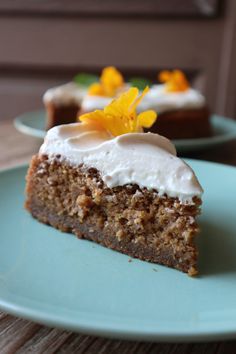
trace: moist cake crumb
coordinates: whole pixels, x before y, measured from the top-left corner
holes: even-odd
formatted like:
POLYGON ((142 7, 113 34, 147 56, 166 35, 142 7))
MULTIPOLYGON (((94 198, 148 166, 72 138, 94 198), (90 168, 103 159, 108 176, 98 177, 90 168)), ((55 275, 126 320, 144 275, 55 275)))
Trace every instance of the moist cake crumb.
POLYGON ((162 197, 158 195, 158 191, 151 191, 145 188, 140 188, 137 184, 108 188, 101 178, 99 171, 94 168, 88 168, 84 166, 74 167, 62 161, 48 159, 46 155, 37 155, 33 157, 27 177, 27 199, 25 205, 32 215, 40 221, 65 232, 71 232, 79 238, 85 238, 96 242, 110 248, 140 259, 173 267, 191 275, 197 274, 197 250, 193 239, 198 232, 198 227, 195 220, 200 211, 201 200, 197 197, 193 197, 193 204, 183 204, 176 198, 162 197))

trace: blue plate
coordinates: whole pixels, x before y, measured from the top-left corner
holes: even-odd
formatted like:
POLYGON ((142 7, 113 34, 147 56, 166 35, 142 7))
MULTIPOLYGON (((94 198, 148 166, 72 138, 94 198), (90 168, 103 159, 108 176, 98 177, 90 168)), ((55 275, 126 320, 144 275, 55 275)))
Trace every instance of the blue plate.
POLYGON ((190 165, 194 168, 205 190, 203 212, 200 221, 202 231, 199 237, 200 261, 200 276, 193 278, 173 269, 133 259, 121 254, 85 240, 79 240, 70 234, 62 233, 33 219, 23 208, 26 166, 0 172, 0 213, 1 217, 0 236, 0 307, 3 311, 51 326, 59 327, 80 332, 117 338, 158 341, 203 341, 215 339, 236 338, 236 199, 236 168, 223 165, 199 161, 189 160, 190 165))
MULTIPOLYGON (((175 140, 173 141, 175 145, 178 152, 181 153, 197 151, 220 145, 220 144, 231 141, 232 139, 236 139, 236 121, 231 119, 215 115, 211 116, 211 123, 213 131, 213 136, 208 138, 188 139, 175 140)), ((40 138, 44 138, 46 133, 45 129, 46 123, 46 114, 44 110, 39 110, 41 111, 29 112, 24 114, 14 119, 14 123, 16 128, 23 133, 40 138)))

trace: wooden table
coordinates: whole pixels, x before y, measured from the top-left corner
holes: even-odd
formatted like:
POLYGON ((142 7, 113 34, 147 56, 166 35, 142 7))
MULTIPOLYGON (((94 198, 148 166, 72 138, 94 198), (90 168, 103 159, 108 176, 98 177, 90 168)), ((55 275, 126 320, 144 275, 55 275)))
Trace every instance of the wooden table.
MULTIPOLYGON (((14 317, 0 312, 0 354, 11 353, 17 353, 21 354, 32 353, 92 353, 96 354, 101 353, 143 354, 152 353, 175 354, 213 353, 222 354, 236 354, 236 341, 189 344, 167 344, 134 342, 113 340, 78 334, 67 331, 46 327, 32 322, 14 317)), ((28 162, 33 153, 36 153, 42 141, 18 133, 14 128, 11 122, 6 121, 0 124, 0 168, 13 166, 24 162, 28 162)), ((236 166, 236 140, 218 148, 207 152, 201 152, 189 155, 189 157, 230 164, 236 166)))

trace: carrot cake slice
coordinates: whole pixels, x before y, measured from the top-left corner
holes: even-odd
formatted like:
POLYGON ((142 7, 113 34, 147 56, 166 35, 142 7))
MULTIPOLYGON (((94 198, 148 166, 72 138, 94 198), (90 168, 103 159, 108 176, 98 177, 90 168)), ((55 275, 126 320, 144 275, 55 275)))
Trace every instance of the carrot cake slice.
POLYGON ((102 110, 98 110, 81 116, 79 123, 58 126, 49 130, 38 154, 33 157, 27 174, 26 207, 33 217, 60 230, 73 233, 78 237, 90 240, 133 257, 175 268, 192 275, 197 274, 197 249, 195 243, 195 237, 198 232, 196 217, 200 211, 202 189, 192 169, 183 161, 176 156, 176 151, 172 143, 164 137, 154 133, 143 133, 142 128, 149 128, 156 121, 156 112, 148 111, 137 114, 135 109, 147 91, 146 89, 140 97, 137 88, 132 88, 102 110))
POLYGON ((49 129, 56 125, 67 124, 76 122, 76 118, 81 110, 82 103, 86 96, 92 97, 96 102, 96 109, 103 108, 127 86, 124 81, 122 74, 113 66, 103 68, 100 79, 95 76, 97 75, 83 74, 79 74, 75 77, 75 81, 64 84, 47 90, 43 96, 43 102, 46 108, 47 116, 46 129, 49 129), (87 82, 91 82, 88 88, 86 85, 87 82))
POLYGON ((82 86, 77 84, 74 82, 69 82, 69 83, 48 89, 45 93, 43 97, 43 101, 46 109, 47 115, 46 128, 47 130, 55 126, 63 124, 67 124, 75 122, 79 109, 80 111, 82 100, 86 93, 86 89, 82 86))
POLYGON ((207 137, 211 135, 210 114, 209 110, 207 106, 205 97, 197 90, 191 87, 187 78, 183 72, 179 70, 174 70, 172 71, 162 71, 159 75, 159 80, 163 84, 153 85, 150 91, 141 104, 140 109, 152 109, 158 112, 159 117, 157 122, 152 127, 152 131, 162 134, 170 139, 187 139, 207 137))

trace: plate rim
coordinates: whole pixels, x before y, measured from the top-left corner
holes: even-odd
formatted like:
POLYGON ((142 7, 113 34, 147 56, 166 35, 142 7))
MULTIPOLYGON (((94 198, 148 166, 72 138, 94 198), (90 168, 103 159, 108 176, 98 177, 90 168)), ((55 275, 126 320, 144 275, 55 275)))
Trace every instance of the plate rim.
MULTIPOLYGON (((68 314, 64 317, 53 314, 50 312, 47 316, 47 308, 43 311, 39 309, 34 309, 21 304, 18 302, 17 304, 10 301, 3 300, 0 297, 0 309, 7 312, 7 313, 49 326, 73 331, 85 334, 101 336, 110 338, 162 342, 188 342, 197 341, 195 342, 228 339, 236 339, 236 319, 232 320, 232 318, 227 319, 222 322, 220 319, 216 319, 207 321, 207 327, 211 323, 216 326, 223 322, 222 328, 214 328, 203 330, 202 328, 196 331, 196 327, 189 326, 184 333, 182 326, 180 331, 178 330, 172 330, 167 333, 165 329, 158 328, 158 325, 153 327, 153 322, 148 326, 144 332, 144 328, 136 329, 132 330, 130 327, 125 329, 119 326, 119 322, 114 324, 115 317, 111 317, 106 321, 106 325, 104 325, 104 321, 99 325, 93 320, 83 320, 83 316, 79 320, 68 321, 68 314)), ((214 165, 220 168, 220 167, 232 169, 236 170, 236 166, 221 163, 187 158, 185 161, 190 164, 195 162, 206 165, 214 165)), ((5 167, 0 169, 0 174, 8 172, 12 172, 27 168, 29 164, 26 163, 11 167, 5 167)), ((180 321, 176 321, 176 326, 181 322, 180 321)))
POLYGON ((16 129, 20 132, 27 135, 38 138, 43 139, 44 139, 46 133, 47 132, 42 130, 25 125, 23 121, 26 117, 31 115, 32 114, 37 114, 39 115, 46 111, 42 109, 38 110, 36 110, 23 113, 14 118, 13 123, 16 129))
MULTIPOLYGON (((12 305, 0 299, 0 309, 8 314, 51 327, 72 331, 78 333, 122 340, 132 340, 160 342, 169 342, 173 343, 178 342, 200 342, 202 341, 207 342, 217 340, 236 339, 236 326, 234 321, 234 326, 226 325, 224 324, 225 329, 204 330, 196 331, 196 328, 188 327, 189 331, 173 330, 168 332, 152 325, 148 325, 153 328, 151 329, 148 327, 140 329, 136 329, 132 330, 130 327, 125 329, 116 324, 110 319, 107 320, 106 325, 99 323, 94 323, 94 319, 84 320, 70 321, 61 318, 51 314, 48 317, 46 311, 42 312, 42 311, 30 309, 22 305, 12 305)), ((217 321, 210 321, 216 326, 217 321)), ((177 327, 180 322, 176 322, 177 327)))

